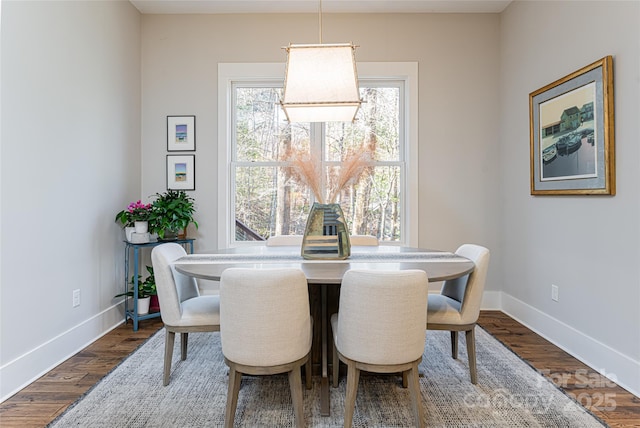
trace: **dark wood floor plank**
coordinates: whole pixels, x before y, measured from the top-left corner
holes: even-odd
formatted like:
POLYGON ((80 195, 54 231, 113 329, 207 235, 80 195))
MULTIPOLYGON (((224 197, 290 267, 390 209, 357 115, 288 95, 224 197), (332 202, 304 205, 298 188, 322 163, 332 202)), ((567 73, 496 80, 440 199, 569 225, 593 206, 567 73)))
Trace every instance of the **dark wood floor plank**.
MULTIPOLYGON (((118 327, 13 396, 0 405, 0 427, 5 428, 41 428, 54 419, 153 334, 162 327, 161 321, 157 318, 141 322, 139 332, 133 332, 131 324, 118 327)), ((640 399, 614 384, 590 368, 500 311, 482 311, 479 322, 481 326, 531 365, 542 373, 612 427, 640 427, 640 399), (606 409, 605 396, 615 403, 615 408, 606 409)))
POLYGON ((617 385, 594 370, 500 311, 482 311, 478 324, 552 381, 559 387, 611 427, 640 427, 640 399, 617 385))
POLYGON ((159 318, 142 321, 137 332, 132 332, 132 324, 121 325, 61 364, 4 402, 0 404, 0 428, 40 428, 45 426, 65 410, 116 366, 163 326, 159 318))

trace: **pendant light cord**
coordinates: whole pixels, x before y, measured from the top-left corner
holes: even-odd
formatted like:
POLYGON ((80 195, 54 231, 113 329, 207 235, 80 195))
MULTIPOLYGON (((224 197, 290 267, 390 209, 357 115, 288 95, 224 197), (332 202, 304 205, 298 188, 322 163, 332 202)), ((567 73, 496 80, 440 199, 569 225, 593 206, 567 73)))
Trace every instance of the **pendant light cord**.
POLYGON ((319 43, 322 44, 322 0, 319 0, 319 43))

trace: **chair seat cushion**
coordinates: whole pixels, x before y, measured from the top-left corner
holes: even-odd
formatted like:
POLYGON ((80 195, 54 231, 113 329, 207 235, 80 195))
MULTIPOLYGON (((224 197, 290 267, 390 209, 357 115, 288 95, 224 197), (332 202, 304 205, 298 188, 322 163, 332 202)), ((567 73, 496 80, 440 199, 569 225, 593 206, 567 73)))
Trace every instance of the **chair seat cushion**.
POLYGON ((446 296, 438 294, 430 294, 428 299, 427 308, 427 328, 430 323, 437 324, 451 324, 458 325, 463 324, 462 322, 460 310, 461 306, 460 302, 446 296))
POLYGON ((185 300, 181 303, 182 312, 180 321, 172 325, 179 326, 191 326, 214 325, 220 325, 220 313, 219 296, 215 295, 204 295, 185 300))

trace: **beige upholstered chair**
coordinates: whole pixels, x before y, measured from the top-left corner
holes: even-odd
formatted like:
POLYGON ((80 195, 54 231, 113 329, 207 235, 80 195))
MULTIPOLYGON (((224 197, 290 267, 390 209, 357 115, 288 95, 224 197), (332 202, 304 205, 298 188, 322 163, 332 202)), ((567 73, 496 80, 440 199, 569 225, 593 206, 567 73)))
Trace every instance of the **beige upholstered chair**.
POLYGON ((352 246, 378 246, 379 244, 377 237, 370 235, 350 235, 350 242, 352 246))
POLYGON ((333 385, 337 387, 338 375, 338 358, 347 365, 347 379, 344 422, 345 427, 351 427, 354 411, 360 370, 379 373, 406 373, 408 380, 416 426, 424 427, 422 403, 418 378, 418 365, 421 361, 425 345, 425 336, 424 325, 427 321, 424 309, 427 303, 428 287, 428 279, 426 273, 420 270, 388 271, 360 270, 351 270, 345 273, 342 282, 338 314, 332 314, 331 323, 334 334, 334 350, 333 385))
POLYGON ((272 236, 267 239, 266 244, 268 246, 302 246, 303 236, 301 235, 275 235, 277 236, 272 236))
POLYGON ((475 346, 475 336, 474 331, 479 315, 489 262, 490 253, 487 248, 472 244, 465 244, 457 248, 456 253, 473 261, 476 265, 474 271, 467 276, 452 280, 445 281, 439 295, 430 295, 427 310, 427 330, 447 330, 451 332, 452 357, 457 360, 458 348, 458 331, 465 331, 470 374, 472 384, 477 384, 477 376, 475 346))
POLYGON ((219 331, 220 317, 218 296, 200 296, 195 278, 189 277, 179 273, 172 266, 173 261, 187 254, 181 245, 174 243, 168 243, 154 247, 151 255, 159 302, 161 309, 161 317, 166 331, 164 365, 163 385, 167 386, 169 382, 175 336, 176 332, 181 334, 181 360, 187 359, 188 333, 193 332, 202 332, 219 331))
POLYGON ((242 374, 257 375, 266 375, 288 373, 296 427, 304 426, 304 412, 301 381, 301 366, 305 365, 306 388, 311 390, 311 375, 310 354, 312 339, 312 324, 310 314, 307 280, 303 272, 295 268, 258 269, 244 268, 232 268, 224 271, 220 283, 221 321, 221 336, 222 350, 226 364, 230 367, 227 403, 225 414, 225 427, 233 427, 242 374))

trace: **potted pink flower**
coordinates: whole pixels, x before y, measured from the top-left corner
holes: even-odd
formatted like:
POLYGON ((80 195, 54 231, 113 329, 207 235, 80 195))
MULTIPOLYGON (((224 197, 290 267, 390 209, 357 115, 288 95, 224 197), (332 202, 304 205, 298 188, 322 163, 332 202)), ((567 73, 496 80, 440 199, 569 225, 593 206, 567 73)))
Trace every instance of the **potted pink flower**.
POLYGON ((143 204, 140 199, 138 201, 130 203, 127 209, 120 211, 116 216, 115 221, 121 223, 125 228, 125 233, 127 233, 127 241, 131 238, 130 234, 135 231, 135 233, 143 234, 148 232, 148 222, 151 216, 152 204, 143 204))

